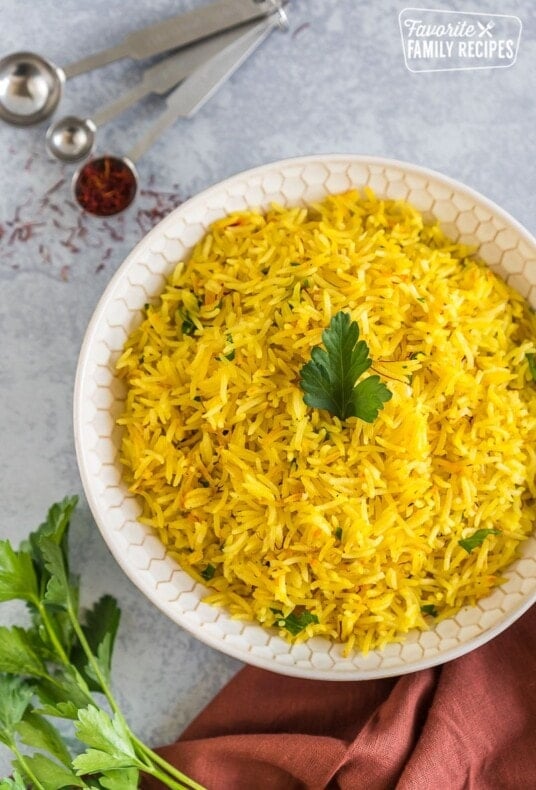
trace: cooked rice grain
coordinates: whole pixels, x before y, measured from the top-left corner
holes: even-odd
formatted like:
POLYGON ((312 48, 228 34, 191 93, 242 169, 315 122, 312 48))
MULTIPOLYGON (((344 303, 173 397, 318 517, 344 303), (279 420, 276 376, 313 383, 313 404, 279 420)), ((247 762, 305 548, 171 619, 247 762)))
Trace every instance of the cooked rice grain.
POLYGON ((536 391, 525 356, 535 351, 535 318, 522 298, 475 258, 473 250, 445 237, 437 224, 426 225, 420 213, 404 202, 379 200, 368 190, 331 196, 309 208, 273 206, 266 214, 240 211, 216 222, 185 263, 178 264, 156 305, 147 307, 143 321, 128 340, 117 369, 127 384, 121 457, 129 487, 143 501, 143 523, 155 527, 170 554, 199 582, 208 565, 214 570, 207 601, 226 608, 235 616, 271 626, 286 616, 307 611, 317 617, 295 639, 321 635, 346 643, 346 650, 377 648, 433 621, 421 607, 434 607, 441 619, 488 594, 500 582, 520 543, 531 532, 535 514, 536 391), (351 313, 370 349, 374 367, 394 394, 372 425, 353 418, 345 422, 304 404, 298 374, 334 314, 342 309, 351 313), (480 529, 500 529, 469 554, 458 542, 480 529))

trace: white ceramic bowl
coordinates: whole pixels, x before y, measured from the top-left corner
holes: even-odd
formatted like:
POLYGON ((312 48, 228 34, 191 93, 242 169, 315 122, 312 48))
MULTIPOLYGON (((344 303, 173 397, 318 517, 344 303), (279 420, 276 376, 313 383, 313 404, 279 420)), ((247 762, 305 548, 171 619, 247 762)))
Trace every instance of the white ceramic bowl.
POLYGON ((242 661, 280 673, 316 679, 351 680, 384 677, 423 669, 455 658, 485 643, 515 621, 536 599, 536 540, 533 536, 523 544, 523 556, 508 569, 506 582, 475 607, 468 607, 428 631, 411 633, 403 643, 391 645, 382 650, 343 658, 341 646, 318 637, 294 646, 259 625, 233 620, 225 610, 202 603, 207 588, 195 582, 167 555, 159 538, 137 520, 141 507, 122 482, 118 453, 120 435, 114 420, 122 408, 123 387, 115 376, 114 365, 131 330, 141 321, 143 305, 159 294, 176 261, 184 259, 212 222, 232 211, 255 207, 265 208, 273 201, 288 205, 307 203, 354 187, 371 186, 379 196, 407 200, 428 216, 439 219, 445 231, 454 238, 480 245, 480 256, 536 307, 536 240, 515 220, 490 201, 457 182, 432 171, 401 162, 359 156, 325 155, 286 160, 244 172, 208 189, 184 203, 158 224, 132 251, 109 284, 90 322, 80 355, 75 388, 74 421, 77 456, 85 492, 96 521, 116 561, 142 592, 174 621, 207 644, 242 661))

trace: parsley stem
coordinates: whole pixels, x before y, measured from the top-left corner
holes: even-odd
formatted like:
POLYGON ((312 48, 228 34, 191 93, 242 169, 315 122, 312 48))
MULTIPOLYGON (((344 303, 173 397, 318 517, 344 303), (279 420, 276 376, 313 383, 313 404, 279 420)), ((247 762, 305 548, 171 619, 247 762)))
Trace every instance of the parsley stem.
POLYGON ((107 699, 113 712, 123 720, 139 756, 149 758, 150 762, 144 761, 146 766, 145 771, 156 776, 155 771, 163 782, 165 777, 158 769, 154 768, 154 764, 158 765, 166 770, 168 775, 188 784, 178 784, 171 779, 172 783, 167 786, 177 789, 191 786, 194 790, 205 790, 202 786, 191 780, 160 757, 136 737, 126 722, 122 713, 109 687, 107 682, 83 632, 70 601, 69 600, 68 611, 74 630, 82 648, 107 699))
MULTIPOLYGON (((89 704, 94 702, 86 682, 77 669, 72 665, 59 640, 55 629, 50 621, 46 607, 41 600, 37 599, 34 602, 37 608, 48 635, 59 659, 63 666, 74 671, 77 683, 81 690, 86 696, 89 704)), ((61 683, 57 682, 51 674, 47 678, 49 682, 61 687, 61 683)))
POLYGON ((76 635, 100 685, 101 689, 109 703, 114 713, 118 715, 123 721, 124 718, 114 697, 102 672, 98 662, 95 658, 73 608, 71 600, 69 598, 67 610, 76 635))
POLYGON ((167 771, 167 773, 174 777, 184 784, 180 786, 182 787, 192 788, 192 790, 205 790, 204 787, 182 773, 137 738, 136 736, 132 735, 132 740, 141 752, 147 756, 151 761, 167 771))
POLYGON ((156 768, 148 769, 147 768, 146 773, 148 773, 152 776, 160 780, 165 785, 173 790, 185 790, 186 786, 175 781, 169 777, 156 768))
POLYGON ((65 667, 70 666, 70 662, 58 637, 55 629, 50 621, 46 607, 40 599, 35 599, 33 602, 37 608, 52 644, 61 662, 65 667))
POLYGON ((45 788, 30 768, 23 753, 19 750, 15 741, 13 740, 8 746, 15 755, 22 770, 31 781, 35 790, 45 790, 45 788))
MULTIPOLYGON (((190 787, 194 790, 205 790, 202 786, 187 777, 154 752, 136 737, 126 722, 122 713, 113 695, 84 634, 70 600, 67 609, 74 631, 100 685, 103 693, 108 701, 113 712, 122 719, 128 730, 131 739, 136 747, 139 755, 150 759, 150 764, 145 763, 147 772, 156 775, 154 765, 158 765, 166 770, 168 775, 172 776, 186 784, 168 784, 169 787, 179 788, 190 787)), ((163 780, 163 774, 158 770, 159 777, 163 780)))

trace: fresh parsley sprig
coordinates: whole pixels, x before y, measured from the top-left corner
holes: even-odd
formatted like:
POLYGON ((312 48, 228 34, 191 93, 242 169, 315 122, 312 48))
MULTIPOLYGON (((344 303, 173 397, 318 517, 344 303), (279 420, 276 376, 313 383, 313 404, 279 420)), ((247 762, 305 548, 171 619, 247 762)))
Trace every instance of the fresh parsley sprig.
POLYGON ((359 329, 356 322, 352 321, 349 313, 339 311, 331 320, 328 328, 323 331, 322 338, 325 349, 315 345, 311 352, 311 360, 302 367, 300 385, 304 393, 304 402, 314 408, 325 409, 342 421, 353 415, 368 423, 372 423, 386 402, 391 399, 392 393, 376 374, 356 382, 372 364, 368 346, 365 341, 359 339, 359 329))
POLYGON ((31 613, 31 627, 0 627, 0 739, 14 754, 12 777, 0 780, 0 790, 22 790, 28 786, 38 790, 59 790, 63 788, 102 788, 108 790, 136 790, 140 774, 150 774, 169 788, 202 790, 201 786, 169 764, 138 739, 130 729, 110 688, 112 652, 120 618, 120 611, 113 597, 105 595, 87 612, 79 612, 79 580, 69 572, 67 543, 70 517, 78 501, 72 496, 52 506, 44 523, 15 551, 8 540, 0 541, 0 601, 23 600, 31 613), (59 731, 49 718, 71 719, 74 723, 76 736, 86 749, 73 759, 59 731), (105 695, 111 714, 99 706, 93 692, 105 695))

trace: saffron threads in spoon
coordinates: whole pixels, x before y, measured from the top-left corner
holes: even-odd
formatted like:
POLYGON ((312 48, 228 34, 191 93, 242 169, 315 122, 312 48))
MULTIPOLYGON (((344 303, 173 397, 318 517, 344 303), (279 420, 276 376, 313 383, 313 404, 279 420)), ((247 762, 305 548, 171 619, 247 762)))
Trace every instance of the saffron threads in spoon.
POLYGON ((136 194, 137 188, 137 178, 133 167, 124 159, 107 155, 92 159, 82 166, 75 176, 74 185, 74 195, 77 202, 85 211, 97 216, 110 216, 121 212, 131 204, 136 194))

